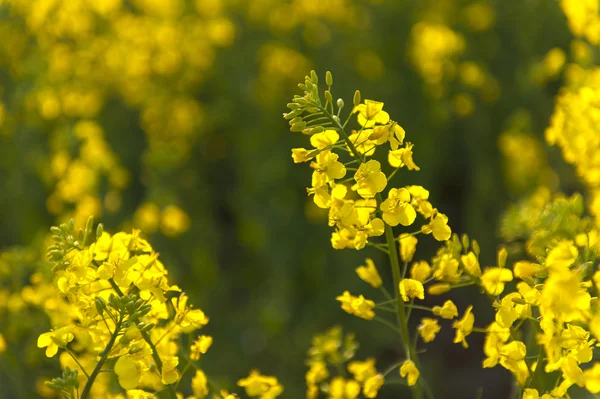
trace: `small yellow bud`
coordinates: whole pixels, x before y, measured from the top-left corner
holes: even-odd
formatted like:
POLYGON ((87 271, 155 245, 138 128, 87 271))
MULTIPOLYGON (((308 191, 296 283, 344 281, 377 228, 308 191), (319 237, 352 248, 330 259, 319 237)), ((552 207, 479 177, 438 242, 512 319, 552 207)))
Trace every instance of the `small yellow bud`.
POLYGON ((480 248, 478 242, 476 240, 472 240, 472 249, 474 253, 478 256, 480 255, 480 248))
POLYGON ((451 287, 449 284, 445 283, 437 283, 439 284, 434 284, 428 287, 428 294, 431 295, 441 295, 449 291, 450 291, 451 287))
POLYGON ((500 268, 504 268, 506 265, 507 255, 507 250, 503 247, 498 251, 497 258, 497 266, 500 268))
POLYGON ((358 106, 360 104, 361 100, 361 94, 359 90, 356 90, 354 94, 353 101, 354 106, 358 106))
POLYGON ((333 80, 332 75, 330 71, 327 71, 326 74, 326 83, 328 86, 332 86, 333 82, 333 80))
POLYGON ((329 90, 325 90, 324 95, 327 101, 329 102, 333 102, 333 98, 329 90))

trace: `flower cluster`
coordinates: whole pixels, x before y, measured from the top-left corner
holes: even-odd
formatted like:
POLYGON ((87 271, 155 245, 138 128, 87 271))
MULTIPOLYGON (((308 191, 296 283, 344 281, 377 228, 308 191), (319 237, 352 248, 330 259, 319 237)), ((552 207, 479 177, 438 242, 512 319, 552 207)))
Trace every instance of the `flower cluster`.
POLYGON ((390 119, 389 114, 383 110, 383 103, 371 99, 361 103, 359 91, 354 95, 354 106, 347 120, 342 124, 339 115, 344 106, 344 101, 340 99, 336 102, 338 110, 334 111, 333 97, 330 93, 332 81, 331 73, 327 73, 326 103, 322 103, 317 89, 318 77, 314 72, 300 86, 306 90, 304 96, 296 96, 288 106, 292 111, 283 115, 289 122, 292 131, 309 135, 312 148, 292 148, 292 157, 295 163, 309 162, 312 169, 312 185, 307 189, 318 207, 328 209, 328 224, 336 229, 330 238, 334 249, 353 248, 359 250, 364 248, 372 238, 384 235, 385 226, 412 226, 418 213, 428 222, 419 229, 424 233, 432 233, 437 240, 448 240, 451 232, 447 224, 447 217, 432 206, 429 200, 429 192, 421 186, 410 186, 390 189, 385 200, 381 193, 388 188, 389 179, 401 168, 419 170, 413 159, 413 144, 405 141, 405 132, 400 125, 390 119), (381 163, 373 157, 378 147, 386 152, 388 163, 394 169, 387 175, 383 172, 381 163), (347 134, 344 128, 355 115, 359 128, 347 134), (346 176, 353 172, 353 177, 346 176))
MULTIPOLYGON (((51 331, 41 334, 37 341, 38 347, 45 348, 46 357, 54 357, 61 350, 60 360, 64 371, 63 376, 50 381, 49 386, 60 390, 66 397, 75 398, 101 397, 122 398, 122 394, 111 390, 112 373, 128 398, 148 398, 163 390, 173 399, 179 396, 176 390, 182 377, 190 370, 195 371, 191 382, 192 398, 199 399, 207 397, 212 390, 215 398, 233 399, 234 395, 214 387, 198 364, 214 342, 211 336, 197 333, 210 321, 203 311, 190 305, 188 297, 178 286, 169 284, 168 272, 148 242, 135 230, 130 234, 121 232, 111 236, 98 224, 94 240, 91 217, 85 228, 75 231, 74 221, 51 228, 54 244, 48 248, 48 258, 53 263, 54 294, 61 311, 53 313, 51 331)), ((249 397, 274 398, 284 390, 276 378, 263 376, 256 370, 247 378, 239 380, 238 385, 244 388, 249 397)))
POLYGON ((358 347, 353 334, 344 335, 341 327, 337 326, 330 329, 323 334, 315 335, 310 349, 307 364, 309 368, 305 376, 307 387, 307 399, 316 399, 321 392, 325 394, 330 398, 341 399, 354 399, 359 397, 361 393, 366 398, 375 398, 384 382, 385 375, 377 371, 375 358, 369 358, 363 361, 352 360, 358 347), (346 369, 351 378, 346 377, 346 369))
MULTIPOLYGON (((367 258, 364 265, 356 269, 357 275, 372 287, 381 290, 387 300, 378 304, 362 295, 354 296, 348 290, 336 298, 345 312, 361 318, 381 322, 400 334, 406 357, 384 374, 376 373, 374 358, 361 363, 353 362, 347 367, 351 374, 360 369, 362 374, 349 381, 340 376, 319 388, 318 383, 330 376, 323 356, 312 357, 307 378, 310 398, 318 397, 319 392, 327 393, 332 397, 356 398, 362 390, 365 397, 376 397, 380 387, 384 385, 386 375, 398 366, 401 377, 406 379, 416 396, 420 397, 423 384, 418 383, 420 374, 415 343, 408 330, 408 321, 415 299, 424 299, 426 283, 433 282, 429 291, 441 294, 453 287, 484 281, 488 284, 507 280, 503 273, 498 276, 491 272, 481 277, 463 273, 468 267, 459 268, 460 250, 451 245, 452 241, 438 255, 431 266, 426 262, 416 262, 411 271, 411 278, 404 278, 416 249, 417 234, 432 234, 437 241, 447 241, 452 235, 447 216, 434 207, 429 200, 429 191, 421 186, 390 187, 391 178, 402 168, 415 171, 420 170, 413 159, 413 144, 405 140, 405 131, 399 124, 391 120, 380 101, 368 100, 361 102, 360 92, 355 92, 352 109, 345 121, 339 119, 345 102, 340 98, 334 103, 331 91, 333 80, 331 73, 327 72, 325 81, 327 88, 322 103, 318 88, 318 75, 313 71, 299 87, 304 90, 304 96, 296 96, 288 106, 291 111, 283 115, 289 122, 292 132, 300 132, 310 137, 311 148, 292 148, 292 157, 295 163, 309 162, 312 169, 312 185, 307 190, 318 207, 328 209, 328 223, 335 229, 330 240, 334 249, 349 248, 359 250, 369 246, 389 254, 394 280, 394 295, 389 294, 372 259, 367 258), (418 215, 426 221, 416 232, 396 235, 392 229, 399 226, 408 227, 415 223, 418 215), (380 162, 374 157, 378 149, 383 152, 392 171, 386 174, 380 162), (375 313, 376 308, 397 314, 396 325, 375 313), (357 129, 346 131, 352 119, 356 120, 357 129), (382 235, 386 243, 375 242, 382 235), (399 262, 401 258, 404 263, 402 270, 399 262), (354 172, 352 177, 347 177, 348 172, 354 172)), ((466 345, 465 338, 473 329, 473 316, 468 308, 462 320, 454 322, 457 333, 457 341, 466 345)), ((440 329, 436 319, 424 319, 418 331, 429 343, 440 329)), ((429 310, 439 315, 449 315, 448 307, 453 307, 454 311, 449 319, 457 316, 456 307, 449 300, 442 308, 429 310)), ((471 252, 470 267, 474 270, 477 259, 471 252)))

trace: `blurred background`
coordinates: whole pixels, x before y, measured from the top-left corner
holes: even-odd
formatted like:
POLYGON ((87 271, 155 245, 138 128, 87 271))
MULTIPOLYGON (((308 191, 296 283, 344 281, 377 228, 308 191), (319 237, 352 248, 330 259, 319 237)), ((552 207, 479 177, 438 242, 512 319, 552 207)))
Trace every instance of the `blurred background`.
MULTIPOLYGON (((404 127, 421 171, 398 173, 396 185, 421 184, 430 190, 432 202, 449 217, 452 230, 479 240, 483 265, 495 263, 501 216, 510 204, 541 183, 570 192, 580 189, 571 167, 563 163, 558 150, 546 146, 543 138, 568 62, 592 64, 595 54, 586 42, 574 38, 558 1, 543 0, 0 0, 0 329, 10 348, 0 359, 0 398, 35 398, 41 379, 57 375, 56 359, 47 359, 35 344, 38 335, 51 327, 26 292, 33 271, 45 268, 43 256, 49 226, 73 217, 81 226, 91 213, 111 232, 139 227, 159 252, 173 279, 212 320, 203 332, 215 336, 213 348, 202 364, 208 375, 229 388, 253 367, 278 378, 285 386, 284 398, 304 397, 304 361, 313 335, 339 323, 358 334, 359 358, 375 355, 382 370, 400 358, 399 344, 387 330, 343 313, 334 298, 345 289, 373 296, 353 272, 369 256, 388 274, 386 261, 374 250, 336 251, 329 245, 330 231, 323 214, 306 195, 311 170, 292 163, 290 148, 306 146, 306 136, 290 133, 281 113, 310 68, 322 75, 329 69, 334 75, 334 95, 350 103, 355 88, 365 97, 385 102, 385 110, 404 127)), ((483 336, 472 335, 468 351, 453 343, 450 323, 422 357, 437 398, 508 398, 511 391, 509 374, 502 369, 481 370, 483 336)), ((476 325, 484 326, 492 320, 488 304, 475 305, 476 325)), ((416 255, 428 260, 437 248, 433 240, 423 240, 416 255)), ((463 310, 474 293, 465 289, 450 296, 463 310)), ((401 386, 383 388, 381 398, 406 397, 401 386)))

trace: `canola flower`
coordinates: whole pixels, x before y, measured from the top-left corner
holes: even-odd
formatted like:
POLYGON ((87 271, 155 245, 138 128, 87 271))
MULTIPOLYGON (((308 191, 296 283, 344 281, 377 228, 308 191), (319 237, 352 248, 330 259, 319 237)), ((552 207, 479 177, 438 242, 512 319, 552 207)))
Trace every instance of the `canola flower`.
MULTIPOLYGON (((368 258, 356 271, 358 277, 381 292, 385 299, 381 302, 345 291, 338 299, 343 310, 362 319, 381 323, 400 335, 405 358, 390 369, 398 368, 400 375, 412 389, 412 397, 433 396, 420 370, 419 347, 434 340, 443 327, 439 321, 450 320, 455 333, 454 343, 469 347, 469 336, 475 333, 485 334, 483 368, 499 366, 511 372, 523 398, 567 398, 571 387, 576 385, 594 393, 600 392, 599 363, 593 363, 593 349, 600 338, 600 316, 595 298, 600 280, 600 273, 592 266, 597 258, 598 228, 585 216, 581 197, 552 196, 542 189, 506 214, 504 235, 508 240, 515 236, 525 239, 525 254, 530 257, 509 262, 509 252, 503 246, 498 250, 496 265, 481 265, 479 244, 465 235, 460 238, 448 227, 448 218, 429 202, 429 192, 421 186, 393 187, 390 181, 400 167, 414 170, 413 145, 405 142, 406 132, 391 120, 382 103, 372 100, 361 101, 360 92, 356 92, 353 101, 354 107, 345 120, 341 117, 345 102, 339 99, 334 102, 331 90, 333 79, 330 73, 326 73, 324 101, 319 93, 318 77, 314 70, 299 86, 305 93, 294 97, 284 118, 290 122, 290 130, 310 137, 312 149, 298 148, 291 151, 295 163, 310 162, 313 172, 312 186, 307 190, 317 206, 328 209, 328 223, 333 229, 331 244, 336 249, 348 248, 358 250, 370 247, 388 254, 392 270, 394 292, 389 294, 374 262, 368 258), (487 326, 479 328, 472 304, 460 311, 451 299, 430 308, 417 303, 427 295, 434 296, 465 286, 476 286, 495 312, 495 320, 487 326), (422 260, 414 261, 419 234, 431 234, 435 239, 444 243, 430 262, 422 260), (408 329, 408 319, 419 310, 440 318, 423 317, 413 336, 408 329), (419 215, 427 221, 415 232, 394 233, 393 228, 414 225, 419 215), (372 156, 382 147, 387 152, 390 171, 372 156), (553 386, 547 385, 545 375, 558 375, 553 386), (391 313, 397 317, 395 321, 388 320, 385 315, 391 313), (407 151, 402 156, 394 155, 398 149, 407 151), (351 131, 353 118, 358 127, 351 131)), ((356 374, 349 380, 331 369, 340 360, 337 355, 331 364, 319 359, 309 363, 307 398, 316 398, 323 394, 333 397, 357 397, 361 391, 365 397, 375 397, 380 389, 385 389, 387 373, 374 370, 374 359, 363 363, 352 363, 351 371, 368 370, 367 376, 356 374)))
MULTIPOLYGON (((101 223, 93 234, 93 221, 90 216, 84 229, 75 230, 74 220, 51 229, 54 243, 48 249, 48 258, 52 264, 54 294, 64 311, 51 314, 53 329, 38 336, 37 346, 44 349, 47 357, 55 357, 60 351, 60 361, 64 371, 62 376, 48 382, 48 387, 58 390, 65 397, 74 399, 95 397, 120 398, 148 398, 160 393, 174 399, 180 397, 177 389, 186 373, 194 371, 191 383, 192 398, 201 399, 212 393, 214 398, 233 399, 234 395, 213 385, 198 364, 206 355, 213 342, 213 336, 197 333, 210 322, 208 316, 200 309, 193 307, 182 289, 169 283, 168 272, 149 243, 140 236, 140 230, 112 235, 104 232, 101 223), (115 379, 122 392, 115 392, 111 386, 115 379)), ((254 369, 248 377, 238 380, 238 386, 244 389, 249 397, 274 398, 284 392, 276 377, 262 375, 254 369)))
MULTIPOLYGON (((361 93, 357 90, 353 99, 353 107, 344 122, 341 117, 345 102, 341 98, 334 102, 332 93, 333 77, 328 71, 325 80, 324 103, 319 93, 317 74, 313 70, 300 86, 305 95, 297 95, 287 107, 291 110, 283 116, 289 122, 291 131, 308 135, 311 148, 292 148, 292 158, 295 163, 308 163, 313 170, 311 186, 306 190, 317 206, 328 210, 328 224, 334 228, 331 239, 332 248, 361 250, 366 247, 373 247, 389 255, 395 287, 393 296, 388 293, 374 262, 368 257, 366 265, 355 269, 358 276, 374 288, 380 288, 388 300, 384 307, 396 315, 396 321, 392 322, 378 315, 376 310, 381 306, 363 295, 354 296, 348 290, 336 298, 344 311, 358 317, 383 323, 400 335, 405 355, 412 366, 406 366, 401 373, 413 388, 413 397, 422 397, 426 384, 417 382, 419 376, 416 349, 408 329, 408 319, 415 299, 424 300, 425 290, 423 283, 429 276, 430 271, 412 272, 416 278, 401 278, 408 270, 408 263, 415 253, 418 234, 432 234, 437 241, 447 241, 451 236, 448 218, 429 202, 429 192, 421 186, 391 187, 391 180, 400 168, 419 171, 413 157, 413 144, 405 141, 406 131, 396 122, 392 121, 382 102, 367 99, 361 102, 361 93), (413 233, 396 235, 392 228, 413 226, 418 214, 423 220, 421 227, 413 233), (388 165, 383 165, 373 157, 377 150, 387 153, 388 165), (354 118, 357 127, 353 131, 349 126, 354 118), (377 237, 383 236, 386 242, 377 242, 377 237), (400 259, 404 260, 404 268, 400 264, 400 259)), ((385 384, 385 375, 372 370, 368 378, 355 376, 354 380, 347 381, 340 375, 331 379, 331 386, 318 386, 317 381, 307 378, 309 398, 318 397, 319 392, 329 393, 330 397, 356 397, 361 389, 366 397, 376 397, 378 392, 385 384), (332 394, 334 388, 341 393, 332 394)), ((428 343, 437 332, 429 326, 428 343)), ((321 374, 325 379, 329 372, 321 374)))

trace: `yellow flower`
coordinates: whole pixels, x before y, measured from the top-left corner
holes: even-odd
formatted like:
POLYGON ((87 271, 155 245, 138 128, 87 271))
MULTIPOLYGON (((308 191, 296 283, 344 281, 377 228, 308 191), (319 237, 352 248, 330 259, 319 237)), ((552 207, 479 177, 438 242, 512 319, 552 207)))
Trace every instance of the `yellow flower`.
POLYGON ((129 356, 121 356, 117 361, 114 367, 114 371, 117 377, 119 384, 123 389, 128 390, 136 388, 138 386, 141 375, 137 362, 129 356))
POLYGON ((413 264, 410 271, 411 278, 420 282, 424 283, 431 274, 431 268, 426 261, 420 261, 413 264))
POLYGON ((451 282, 456 282, 460 279, 459 264, 458 260, 451 256, 453 255, 445 252, 438 260, 434 265, 435 269, 434 276, 437 280, 451 282))
POLYGON ((368 379, 364 384, 363 393, 366 398, 376 398, 380 389, 384 383, 384 377, 380 374, 376 374, 368 379))
POLYGON ((374 126, 376 124, 387 124, 390 118, 388 113, 383 110, 384 103, 372 100, 365 99, 364 104, 359 104, 354 108, 353 112, 358 112, 357 119, 358 123, 362 126, 366 128, 374 126))
POLYGON ((424 287, 420 281, 406 278, 399 283, 399 288, 402 298, 405 302, 410 300, 411 298, 415 298, 424 299, 424 287))
POLYGON ((330 151, 323 151, 318 154, 315 159, 310 165, 315 170, 312 177, 313 181, 313 187, 317 186, 314 181, 324 177, 326 182, 330 182, 342 178, 346 175, 346 168, 342 163, 338 161, 339 155, 330 151))
POLYGON ((399 188, 401 189, 392 188, 388 194, 388 198, 380 204, 380 208, 383 214, 383 220, 391 226, 396 226, 401 223, 404 226, 408 226, 412 224, 416 217, 416 212, 410 202, 410 192, 405 188, 399 188))
POLYGON ((408 360, 403 363, 400 369, 400 376, 403 378, 407 377, 407 382, 409 386, 414 386, 416 383, 420 375, 420 373, 415 364, 412 360, 408 360))
POLYGON ((369 139, 373 141, 375 144, 380 145, 384 144, 389 141, 391 146, 394 151, 403 143, 405 136, 405 132, 403 128, 395 122, 391 122, 384 126, 375 126, 369 136, 369 139))
POLYGON ((292 151, 292 158, 295 164, 296 163, 301 163, 306 162, 311 159, 316 155, 316 152, 312 150, 308 150, 303 148, 293 148, 292 151))
POLYGON ((418 327, 418 331, 424 342, 426 343, 430 342, 434 340, 436 335, 441 329, 438 323, 437 319, 427 318, 422 318, 421 323, 418 327))
POLYGON ((384 190, 387 184, 387 179, 385 175, 381 170, 381 166, 379 162, 375 160, 370 160, 367 162, 361 164, 354 176, 357 183, 356 188, 359 195, 364 198, 373 198, 378 193, 384 190))
POLYGON ((449 239, 451 235, 451 228, 447 225, 448 221, 447 216, 441 213, 435 212, 435 214, 428 225, 423 226, 422 230, 426 234, 433 233, 434 238, 439 241, 445 241, 449 239))
POLYGON ((244 388, 247 395, 251 397, 274 398, 280 395, 283 391, 283 387, 278 382, 276 377, 260 375, 260 372, 256 370, 252 370, 250 374, 247 378, 241 379, 237 382, 237 385, 244 388))
POLYGON ((203 371, 199 369, 197 369, 195 374, 191 381, 191 385, 193 393, 195 398, 202 399, 206 397, 209 393, 207 377, 203 371))
POLYGON ((329 387, 329 399, 353 399, 357 398, 361 391, 361 388, 359 383, 353 380, 345 380, 341 377, 336 377, 331 380, 329 387))
POLYGON ((578 249, 574 246, 572 241, 560 241, 557 246, 552 249, 548 255, 546 259, 545 266, 556 270, 563 269, 570 267, 578 256, 578 249))
POLYGON ((326 363, 322 361, 316 361, 311 363, 310 367, 305 376, 306 381, 308 385, 312 385, 317 384, 325 379, 329 376, 329 372, 326 363))
POLYGON ((161 217, 161 230, 165 235, 173 237, 181 234, 185 232, 189 229, 190 225, 190 220, 188 215, 180 208, 174 205, 170 205, 165 208, 162 212, 161 217))
POLYGON ((522 279, 533 278, 537 272, 541 270, 541 265, 527 261, 518 261, 514 263, 513 268, 514 277, 522 279))
POLYGON ((364 361, 353 361, 348 364, 347 368, 357 382, 362 383, 369 379, 377 374, 377 371, 375 367, 376 358, 369 358, 364 361))
POLYGON ((196 361, 200 359, 201 354, 205 354, 213 343, 213 339, 211 336, 201 335, 194 341, 190 348, 190 360, 196 361))
MULTIPOLYGON (((377 147, 375 142, 371 141, 370 138, 372 131, 371 129, 364 129, 357 131, 352 131, 348 138, 354 145, 358 153, 362 154, 368 157, 373 156, 377 147)), ((354 156, 354 154, 351 150, 350 154, 354 156)))
POLYGON ((364 260, 366 261, 366 266, 360 266, 355 269, 356 273, 361 279, 375 288, 379 288, 382 284, 382 280, 376 268, 372 259, 368 258, 364 260))
POLYGON ((481 275, 481 271, 480 267, 479 262, 475 254, 471 251, 466 255, 462 255, 461 260, 463 264, 466 271, 471 275, 475 277, 479 277, 481 275))
POLYGON ((458 316, 458 310, 455 304, 451 300, 447 300, 442 307, 438 306, 434 306, 432 311, 434 315, 442 317, 442 318, 450 320, 457 316, 458 316))
POLYGON ((600 363, 596 362, 592 367, 584 371, 585 386, 588 391, 595 394, 600 392, 600 363))
POLYGON ((2 354, 6 349, 6 341, 3 336, 4 335, 0 334, 0 354, 2 354))
POLYGON ((516 304, 512 299, 522 299, 520 294, 514 292, 505 296, 499 303, 495 303, 494 305, 497 309, 495 319, 499 326, 506 328, 510 328, 514 322, 519 316, 519 313, 516 308, 516 304))
POLYGON ((339 139, 339 133, 334 130, 326 130, 322 132, 315 134, 310 137, 310 141, 312 146, 320 150, 325 148, 336 143, 339 139))
POLYGON ((505 284, 503 283, 507 282, 512 281, 513 277, 511 269, 496 267, 485 269, 481 277, 481 283, 486 292, 491 295, 494 296, 500 295, 504 290, 505 284))
POLYGON ((417 238, 407 233, 402 233, 399 237, 399 241, 400 253, 401 259, 405 262, 410 262, 412 259, 416 250, 416 246, 418 242, 417 238))
POLYGON ((472 306, 469 306, 465 312, 462 319, 458 320, 453 323, 453 326, 456 330, 456 335, 453 343, 461 343, 464 348, 468 348, 468 344, 466 340, 466 337, 471 334, 473 328, 474 320, 474 316, 471 312, 472 310, 472 306))
POLYGON ((374 318, 375 314, 373 310, 376 304, 371 300, 366 299, 361 295, 358 297, 352 296, 348 291, 344 291, 342 295, 336 298, 341 304, 342 309, 348 313, 367 320, 370 320, 374 318))
POLYGON ((145 202, 139 206, 134 215, 134 222, 136 226, 141 229, 146 233, 151 233, 155 232, 158 228, 160 221, 160 208, 156 204, 149 202, 145 202))
POLYGON ((177 368, 179 361, 178 356, 169 356, 167 357, 163 357, 162 360, 163 363, 161 379, 162 383, 167 385, 175 383, 179 378, 179 374, 177 368))
POLYGON ((54 356, 58 352, 58 348, 64 348, 70 342, 75 338, 72 332, 74 328, 73 326, 66 326, 56 330, 41 334, 38 338, 37 343, 38 348, 42 348, 46 347, 46 356, 50 358, 54 356))
POLYGON ((390 165, 395 168, 399 168, 405 166, 410 170, 415 170, 417 171, 421 169, 415 164, 413 158, 413 154, 412 149, 414 145, 412 143, 406 142, 404 148, 399 148, 395 150, 390 150, 388 154, 388 161, 390 165))

